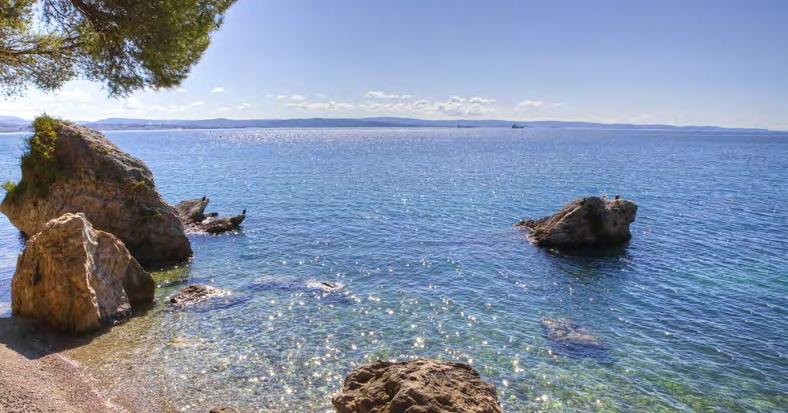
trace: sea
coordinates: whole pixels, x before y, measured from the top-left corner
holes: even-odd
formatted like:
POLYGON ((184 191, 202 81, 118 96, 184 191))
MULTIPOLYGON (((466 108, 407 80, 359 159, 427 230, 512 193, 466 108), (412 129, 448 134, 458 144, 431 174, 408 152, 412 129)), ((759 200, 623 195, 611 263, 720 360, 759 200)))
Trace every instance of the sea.
MULTIPOLYGON (((92 370, 106 387, 122 393, 126 382, 142 384, 150 398, 164 400, 171 411, 203 412, 214 406, 232 406, 248 412, 331 412, 331 399, 353 367, 372 361, 432 357, 469 364, 494 386, 506 412, 788 412, 788 134, 732 131, 460 128, 302 129, 106 131, 112 142, 150 166, 158 190, 169 203, 208 196, 210 210, 226 215, 248 211, 241 230, 223 235, 189 234, 195 255, 190 263, 153 274, 159 286, 155 306, 69 350, 69 356, 92 370), (619 196, 639 204, 630 242, 618 248, 567 252, 541 249, 530 244, 515 223, 552 214, 577 196, 619 196), (179 289, 196 282, 222 289, 225 295, 185 308, 172 307, 167 299, 179 289), (597 340, 594 346, 552 341, 542 320, 569 320, 597 340)), ((10 317, 10 286, 23 240, 3 215, 0 219, 0 318, 10 317)), ((21 148, 26 134, 0 134, 0 180, 18 180, 21 148)))

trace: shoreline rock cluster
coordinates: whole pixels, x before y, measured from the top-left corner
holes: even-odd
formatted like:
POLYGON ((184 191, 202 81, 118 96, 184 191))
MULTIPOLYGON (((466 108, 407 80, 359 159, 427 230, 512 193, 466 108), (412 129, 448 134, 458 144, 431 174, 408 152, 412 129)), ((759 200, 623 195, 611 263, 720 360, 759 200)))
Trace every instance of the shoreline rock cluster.
POLYGON ((7 192, 0 206, 0 211, 28 238, 18 261, 12 284, 12 314, 42 321, 59 330, 76 334, 93 331, 131 317, 133 308, 153 302, 156 284, 145 268, 165 268, 184 262, 192 256, 192 249, 185 230, 187 225, 198 225, 208 232, 215 233, 238 228, 245 217, 245 212, 237 217, 217 218, 215 214, 203 215, 207 197, 197 204, 197 213, 189 215, 200 220, 184 220, 181 211, 167 204, 156 190, 152 173, 143 162, 122 151, 99 132, 72 123, 41 116, 34 121, 34 135, 27 140, 27 149, 21 160, 22 178, 18 184, 3 185, 7 192))
POLYGON ((42 230, 46 223, 67 213, 82 213, 96 229, 111 233, 121 240, 137 261, 145 267, 166 267, 186 261, 193 254, 183 226, 174 209, 164 201, 156 190, 152 173, 144 163, 122 151, 99 132, 67 122, 42 117, 36 120, 36 133, 29 141, 28 153, 22 158, 22 179, 0 204, 0 209, 19 230, 30 237, 42 230))

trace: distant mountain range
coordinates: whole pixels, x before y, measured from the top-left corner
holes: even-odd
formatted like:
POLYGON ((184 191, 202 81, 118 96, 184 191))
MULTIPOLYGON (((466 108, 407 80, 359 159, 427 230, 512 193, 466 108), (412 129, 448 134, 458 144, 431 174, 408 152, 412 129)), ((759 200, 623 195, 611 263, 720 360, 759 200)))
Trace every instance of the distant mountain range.
MULTIPOLYGON (((221 118, 197 120, 162 120, 119 118, 109 118, 96 121, 77 121, 77 123, 100 130, 121 130, 190 129, 262 128, 290 128, 309 127, 313 128, 400 127, 418 128, 423 127, 490 127, 511 128, 513 124, 527 128, 561 128, 594 129, 657 130, 709 131, 770 132, 766 129, 750 128, 725 128, 713 126, 680 126, 653 124, 644 125, 638 124, 610 124, 586 122, 558 121, 536 121, 522 122, 503 120, 430 120, 394 117, 370 117, 368 118, 314 118, 292 119, 260 119, 238 120, 221 118)), ((0 116, 0 131, 25 131, 30 130, 31 121, 11 116, 0 116)))

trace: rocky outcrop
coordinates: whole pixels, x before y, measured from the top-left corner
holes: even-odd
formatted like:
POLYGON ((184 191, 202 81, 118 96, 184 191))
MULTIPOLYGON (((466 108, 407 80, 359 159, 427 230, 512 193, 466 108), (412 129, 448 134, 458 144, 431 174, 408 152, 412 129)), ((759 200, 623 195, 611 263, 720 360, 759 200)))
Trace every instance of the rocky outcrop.
POLYGON ((181 306, 190 305, 207 299, 216 296, 226 295, 225 291, 206 285, 195 284, 185 287, 180 290, 170 298, 170 303, 181 306))
POLYGON ((27 317, 44 321, 58 329, 75 333, 81 333, 95 330, 130 316, 132 305, 152 303, 156 285, 150 274, 144 271, 119 239, 112 234, 94 228, 84 215, 68 213, 47 223, 40 232, 29 239, 17 262, 17 268, 12 281, 12 311, 14 315, 27 317))
POLYGON ((619 244, 628 241, 631 237, 629 226, 635 219, 637 205, 631 201, 616 198, 612 200, 596 197, 586 197, 577 199, 569 203, 554 215, 537 220, 529 220, 520 222, 517 226, 523 227, 529 230, 528 238, 536 245, 542 247, 569 247, 619 244))
POLYGON ((29 236, 39 233, 48 221, 67 213, 83 213, 96 229, 112 233, 120 239, 139 263, 145 266, 168 266, 188 259, 192 252, 182 224, 172 207, 167 204, 156 191, 152 174, 143 162, 123 152, 99 132, 69 123, 46 118, 46 126, 39 117, 35 122, 36 133, 29 141, 29 149, 22 159, 22 179, 16 187, 5 196, 0 209, 18 229, 29 236))
POLYGON ((586 330, 572 321, 567 319, 543 319, 542 324, 545 329, 548 339, 563 344, 579 345, 593 347, 597 347, 601 346, 600 341, 586 330))
POLYGON ((229 217, 218 217, 218 213, 211 213, 205 214, 205 210, 210 200, 205 196, 200 199, 185 200, 176 205, 175 209, 184 225, 191 230, 199 232, 206 232, 212 234, 217 234, 238 229, 247 216, 245 208, 240 215, 229 217))
POLYGON ((497 400, 495 387, 481 380, 479 374, 469 366, 462 364, 429 359, 419 359, 411 361, 398 363, 381 361, 361 366, 353 370, 345 379, 340 393, 333 397, 332 402, 338 413, 355 413, 359 412, 378 413, 411 412, 416 413, 500 413, 502 410, 497 400))

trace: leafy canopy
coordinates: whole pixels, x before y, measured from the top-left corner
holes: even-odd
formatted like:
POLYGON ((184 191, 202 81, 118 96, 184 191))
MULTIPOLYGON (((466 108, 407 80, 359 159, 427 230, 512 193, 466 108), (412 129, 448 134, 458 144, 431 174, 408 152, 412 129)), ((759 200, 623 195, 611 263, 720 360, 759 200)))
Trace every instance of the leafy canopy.
POLYGON ((21 94, 31 85, 47 91, 55 90, 71 79, 79 77, 104 83, 112 96, 126 95, 135 90, 149 87, 154 89, 174 87, 186 78, 190 69, 199 59, 210 43, 210 34, 221 26, 224 13, 236 0, 0 0, 0 94, 10 95, 21 94))

